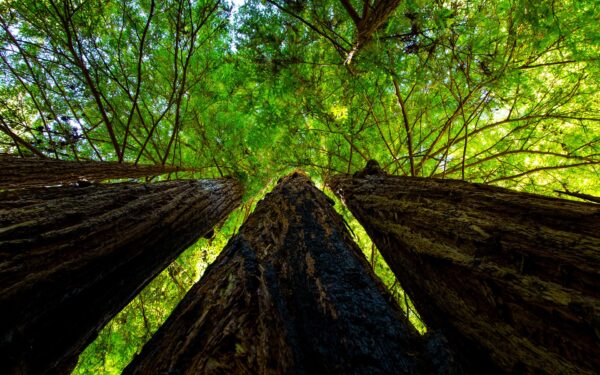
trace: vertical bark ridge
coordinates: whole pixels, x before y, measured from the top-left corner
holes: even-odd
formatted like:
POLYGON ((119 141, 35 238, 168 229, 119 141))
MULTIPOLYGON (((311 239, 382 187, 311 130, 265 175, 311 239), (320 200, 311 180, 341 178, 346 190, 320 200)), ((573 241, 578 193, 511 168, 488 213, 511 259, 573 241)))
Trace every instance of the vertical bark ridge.
POLYGON ((15 190, 0 192, 0 350, 3 354, 0 373, 25 373, 65 372, 75 363, 79 354, 105 324, 129 302, 149 281, 166 267, 182 252, 224 219, 241 201, 241 186, 231 179, 176 181, 151 184, 122 183, 81 187, 71 186, 15 190))
POLYGON ((371 271, 366 260, 343 224, 343 219, 333 210, 331 201, 302 174, 294 173, 284 179, 260 202, 236 235, 159 330, 124 372, 130 374, 165 373, 200 374, 256 373, 265 374, 407 374, 428 372, 432 369, 421 359, 425 349, 414 329, 406 325, 401 311, 371 271))
POLYGON ((100 181, 110 179, 133 178, 156 176, 167 173, 179 171, 186 171, 190 169, 157 165, 137 165, 125 163, 89 161, 70 161, 36 158, 32 157, 22 158, 6 155, 0 155, 0 189, 6 189, 49 186, 76 182, 81 180, 94 181, 100 181))
POLYGON ((490 371, 490 365, 498 372, 539 373, 594 373, 600 365, 600 205, 564 200, 460 181, 391 176, 372 166, 353 176, 341 175, 334 177, 330 184, 370 235, 428 326, 442 331, 459 354, 477 371, 490 371))

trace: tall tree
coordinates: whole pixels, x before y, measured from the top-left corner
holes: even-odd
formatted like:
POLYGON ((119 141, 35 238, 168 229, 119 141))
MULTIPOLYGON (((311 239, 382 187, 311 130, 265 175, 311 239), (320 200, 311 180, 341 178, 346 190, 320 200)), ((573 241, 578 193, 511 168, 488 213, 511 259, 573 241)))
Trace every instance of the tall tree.
POLYGON ((445 333, 449 341, 474 368, 482 371, 492 364, 499 370, 510 373, 594 373, 600 366, 600 343, 598 339, 600 300, 600 205, 571 201, 512 191, 496 187, 459 181, 391 176, 382 172, 376 163, 370 163, 365 170, 352 176, 342 175, 334 177, 331 185, 367 231, 413 301, 426 324, 445 333))
MULTIPOLYGON (((331 201, 302 174, 294 173, 284 179, 265 198, 197 284, 190 291, 171 316, 129 366, 124 373, 258 373, 267 374, 376 373, 403 374, 424 372, 430 364, 423 361, 424 348, 412 328, 407 326, 400 310, 376 279, 364 257, 346 229, 342 218, 333 210, 331 201)), ((444 366, 456 366, 450 361, 444 366)))
POLYGON ((98 330, 126 305, 150 280, 173 261, 179 254, 202 236, 206 235, 241 202, 241 186, 232 179, 163 182, 154 184, 122 183, 81 187, 71 186, 36 189, 10 190, 0 193, 0 328, 1 372, 19 374, 66 372, 76 363, 77 356, 95 336, 98 330))
MULTIPOLYGON (((467 1, 381 0, 6 0, 0 4, 0 152, 60 159, 113 161, 186 166, 202 172, 202 178, 232 175, 244 184, 249 196, 261 190, 273 178, 298 167, 321 181, 336 173, 352 173, 362 168, 368 159, 377 159, 388 174, 449 178, 494 184, 523 191, 551 194, 557 191, 600 196, 600 139, 598 135, 600 91, 600 38, 595 0, 471 0, 467 1)), ((110 350, 94 354, 101 366, 126 361, 120 345, 102 345, 110 350)), ((132 324, 113 324, 112 344, 131 331, 132 324)), ((160 306, 164 297, 145 295, 148 304, 160 306)), ((82 367, 82 373, 105 371, 101 368, 82 367)), ((167 315, 166 302, 156 315, 167 315)))
POLYGON ((66 161, 44 158, 21 158, 8 155, 0 155, 0 189, 7 188, 37 187, 76 182, 81 180, 92 181, 100 181, 111 179, 146 177, 155 176, 171 172, 183 171, 187 169, 158 165, 138 165, 123 163, 87 161, 66 161))

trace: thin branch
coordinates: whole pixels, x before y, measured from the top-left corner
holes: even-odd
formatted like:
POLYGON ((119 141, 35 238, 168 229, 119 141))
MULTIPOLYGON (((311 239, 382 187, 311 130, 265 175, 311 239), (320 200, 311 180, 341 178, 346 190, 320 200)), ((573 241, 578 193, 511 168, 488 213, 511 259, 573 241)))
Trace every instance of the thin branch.
POLYGON ((534 173, 542 171, 564 169, 583 166, 588 165, 595 165, 600 164, 600 161, 592 161, 590 162, 585 162, 572 164, 552 166, 548 166, 535 168, 515 175, 501 177, 488 181, 488 183, 492 183, 501 181, 510 180, 534 173))
POLYGON ((573 192, 565 191, 553 190, 560 195, 567 195, 597 203, 600 203, 600 197, 595 196, 587 194, 573 192))
POLYGON ((396 79, 392 78, 398 103, 401 108, 404 126, 407 136, 407 146, 410 165, 410 170, 411 176, 415 176, 415 169, 413 153, 412 136, 412 130, 409 123, 408 116, 406 110, 404 101, 402 97, 398 83, 396 79))

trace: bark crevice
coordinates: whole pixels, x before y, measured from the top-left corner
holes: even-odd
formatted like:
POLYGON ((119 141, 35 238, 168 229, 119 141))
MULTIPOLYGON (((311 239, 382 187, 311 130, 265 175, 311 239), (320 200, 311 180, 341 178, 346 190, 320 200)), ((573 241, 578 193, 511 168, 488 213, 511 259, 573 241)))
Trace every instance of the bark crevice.
MULTIPOLYGON (((155 335, 124 372, 130 374, 157 372, 188 373, 334 374, 369 373, 406 374, 440 372, 441 367, 457 372, 458 366, 451 356, 434 370, 423 340, 411 326, 406 325, 404 315, 373 273, 359 248, 352 240, 340 216, 334 211, 328 198, 314 186, 306 176, 296 173, 281 180, 272 192, 261 201, 236 235, 155 335)), ((437 342, 449 353, 442 338, 437 342)))
POLYGON ((353 176, 337 175, 329 184, 364 227, 412 300, 427 325, 444 333, 450 343, 475 372, 488 371, 491 364, 500 372, 547 373, 592 373, 600 367, 600 341, 598 337, 600 317, 600 208, 596 205, 512 191, 497 187, 460 181, 386 175, 380 169, 373 167, 353 176))
POLYGON ((0 192, 0 299, 0 347, 3 357, 0 369, 8 373, 44 373, 50 371, 65 372, 74 365, 79 354, 105 324, 129 302, 155 276, 170 264, 182 252, 224 219, 241 201, 242 187, 231 179, 214 180, 185 180, 147 184, 124 183, 116 184, 25 189, 0 192))

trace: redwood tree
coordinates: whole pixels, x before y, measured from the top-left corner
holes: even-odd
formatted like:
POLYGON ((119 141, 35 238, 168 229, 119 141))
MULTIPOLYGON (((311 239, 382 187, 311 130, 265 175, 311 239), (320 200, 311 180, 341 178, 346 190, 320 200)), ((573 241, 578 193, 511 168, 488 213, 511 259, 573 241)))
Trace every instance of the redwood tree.
POLYGON ((375 163, 370 163, 363 173, 336 176, 330 184, 367 231, 413 301, 426 324, 445 333, 450 343, 475 370, 490 372, 490 366, 501 372, 536 373, 592 373, 600 368, 600 288, 600 206, 513 191, 497 187, 454 180, 391 176, 382 172, 375 163))
POLYGON ((155 176, 167 173, 186 170, 181 168, 158 165, 137 165, 124 163, 89 161, 69 161, 31 157, 21 158, 8 155, 0 155, 0 189, 7 188, 39 187, 76 182, 81 180, 94 181, 100 181, 110 179, 133 178, 155 176))
MULTIPOLYGON (((137 374, 160 373, 228 374, 249 373, 271 374, 372 373, 423 373, 432 370, 431 361, 422 361, 426 351, 413 329, 406 324, 402 313, 373 274, 360 250, 352 240, 341 217, 333 210, 331 201, 303 175, 296 173, 283 179, 257 206, 255 211, 169 318, 124 372, 137 374)), ((444 365, 451 371, 456 370, 451 359, 444 365)))
POLYGON ((177 181, 149 184, 122 183, 116 184, 28 189, 0 192, 0 309, 0 373, 29 374, 67 372, 76 362, 78 355, 102 327, 134 297, 150 280, 173 261, 179 254, 202 236, 206 235, 241 202, 241 187, 232 179, 177 181))

